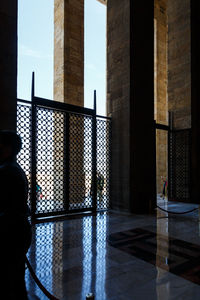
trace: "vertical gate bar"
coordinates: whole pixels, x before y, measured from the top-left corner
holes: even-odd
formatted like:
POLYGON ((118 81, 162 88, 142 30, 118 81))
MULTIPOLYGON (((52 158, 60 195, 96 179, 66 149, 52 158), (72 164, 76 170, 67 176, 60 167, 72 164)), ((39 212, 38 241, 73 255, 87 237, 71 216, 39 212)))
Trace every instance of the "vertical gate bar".
POLYGON ((171 172, 171 162, 170 158, 171 150, 171 132, 169 129, 168 134, 168 171, 167 169, 168 173, 168 200, 170 200, 171 196, 171 176, 170 178, 171 174, 170 176, 171 172))
POLYGON ((173 183, 172 181, 173 187, 173 200, 178 200, 177 195, 177 179, 176 181, 177 175, 177 154, 178 150, 177 143, 177 133, 176 131, 172 131, 172 139, 173 143, 172 154, 173 172, 172 170, 173 176, 173 183))
MULTIPOLYGON (((155 193, 156 200, 155 202, 157 206, 157 149, 156 144, 157 140, 156 136, 157 138, 156 132, 157 134, 156 124, 156 120, 153 120, 154 124, 153 128, 153 132, 154 136, 153 135, 154 143, 154 171, 155 177, 156 179, 154 183, 155 185, 154 193, 155 193)), ((150 204, 150 210, 151 212, 154 208, 151 202, 150 204)))
POLYGON ((191 187, 192 177, 191 179, 192 174, 191 170, 192 160, 192 150, 191 152, 192 144, 191 129, 189 129, 189 152, 188 150, 189 154, 188 153, 189 157, 188 156, 189 163, 189 192, 188 199, 190 199, 189 201, 191 202, 191 193, 192 195, 191 187))
POLYGON ((35 87, 35 80, 34 71, 32 74, 32 92, 31 96, 32 104, 31 125, 31 176, 32 174, 31 183, 31 215, 33 219, 35 217, 36 209, 36 122, 36 106, 34 101, 35 87))
POLYGON ((172 185, 172 181, 173 179, 171 178, 172 172, 172 168, 173 160, 172 162, 173 156, 172 158, 173 146, 173 138, 172 134, 173 126, 172 112, 170 111, 169 110, 168 117, 168 122, 169 126, 168 135, 168 199, 169 201, 172 197, 172 192, 173 190, 172 185))
POLYGON ((97 210, 97 134, 96 115, 96 90, 94 90, 94 113, 92 119, 92 210, 95 211, 97 210))
POLYGON ((109 124, 109 145, 108 152, 109 150, 108 154, 109 170, 109 180, 108 178, 109 186, 108 192, 109 194, 109 204, 107 208, 107 209, 111 209, 112 208, 111 199, 111 188, 112 184, 111 180, 112 178, 111 174, 112 170, 112 154, 111 156, 112 150, 112 121, 110 120, 108 120, 109 124))
POLYGON ((170 167, 171 163, 170 157, 171 151, 171 125, 170 127, 171 119, 171 113, 169 110, 168 115, 168 123, 169 127, 168 134, 168 171, 167 169, 168 173, 168 200, 170 200, 171 196, 171 176, 170 178, 171 170, 171 165, 170 167))
POLYGON ((64 192, 64 209, 66 213, 69 211, 69 189, 70 171, 70 165, 69 161, 70 157, 70 152, 69 154, 70 149, 69 142, 70 144, 69 131, 69 114, 67 111, 65 114, 65 120, 64 131, 65 129, 64 136, 64 180, 63 184, 64 192))

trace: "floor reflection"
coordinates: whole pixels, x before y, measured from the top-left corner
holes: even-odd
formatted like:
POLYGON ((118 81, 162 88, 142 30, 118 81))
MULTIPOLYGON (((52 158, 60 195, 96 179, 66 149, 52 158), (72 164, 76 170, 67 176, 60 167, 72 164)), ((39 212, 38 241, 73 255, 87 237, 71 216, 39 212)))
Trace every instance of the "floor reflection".
MULTIPOLYGON (((166 235, 159 233, 157 238, 157 234, 145 228, 135 228, 129 230, 112 234, 109 237, 110 245, 116 248, 132 255, 156 266, 164 270, 179 276, 187 280, 200 285, 200 245, 192 243, 176 238, 170 237, 166 235), (157 246, 157 242, 159 243, 157 246)), ((159 279, 160 282, 160 276, 159 279)))
MULTIPOLYGON (((63 237, 62 239, 63 231, 62 229, 63 225, 62 223, 48 223, 46 224, 40 224, 36 226, 33 230, 34 238, 31 247, 27 256, 31 264, 34 269, 37 276, 41 282, 50 293, 55 294, 59 294, 60 297, 62 297, 62 249, 63 237)), ((26 274, 26 282, 27 288, 31 294, 35 295, 41 299, 47 299, 39 288, 33 280, 27 269, 26 274)))
POLYGON ((82 291, 82 299, 85 299, 86 295, 91 292, 95 294, 95 299, 100 300, 106 300, 105 286, 106 272, 106 236, 107 224, 106 213, 101 213, 103 214, 98 214, 96 218, 96 223, 94 227, 93 222, 93 216, 84 217, 83 222, 83 268, 82 291))
POLYGON ((96 278, 95 291, 96 299, 99 300, 106 300, 105 286, 106 274, 106 244, 107 224, 106 213, 102 213, 104 214, 99 214, 96 219, 96 241, 97 239, 96 246, 96 278))
MULTIPOLYGON (((167 271, 169 271, 169 238, 168 217, 168 213, 164 213, 158 209, 157 212, 157 246, 156 257, 157 275, 156 282, 157 300, 167 300, 169 296, 170 290, 170 284, 171 283, 164 279, 167 274, 166 270, 167 271), (163 239, 163 236, 165 236, 165 239, 163 239)), ((163 206, 166 208, 166 205, 163 206)))
MULTIPOLYGON (((177 294, 183 296, 187 290, 189 296, 182 299, 199 299, 200 285, 200 254, 199 221, 198 210, 187 216, 171 216, 159 210, 156 216, 147 216, 125 215, 113 213, 97 213, 97 215, 86 215, 53 223, 38 224, 34 227, 33 240, 29 255, 30 263, 46 289, 61 300, 85 300, 88 293, 93 293, 96 300, 126 300, 133 299, 137 300, 150 299, 156 300, 181 299, 177 294), (190 298, 191 290, 193 294, 190 298)), ((47 299, 33 281, 27 270, 26 277, 27 289, 41 300, 47 299)), ((179 210, 177 205, 163 202, 161 205, 171 210, 179 210)))
POLYGON ((84 298, 86 294, 90 293, 91 292, 92 284, 92 229, 93 231, 92 224, 92 216, 88 216, 83 218, 83 265, 83 270, 82 289, 82 297, 84 298))

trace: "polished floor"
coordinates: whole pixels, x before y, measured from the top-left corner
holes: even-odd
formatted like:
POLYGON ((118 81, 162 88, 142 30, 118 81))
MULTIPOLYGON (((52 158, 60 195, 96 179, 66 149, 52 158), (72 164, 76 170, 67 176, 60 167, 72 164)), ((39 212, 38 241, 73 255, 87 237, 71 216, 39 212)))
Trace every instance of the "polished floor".
MULTIPOLYGON (((159 206, 170 211, 181 212, 196 208, 196 210, 187 214, 170 214, 157 209, 155 215, 136 215, 102 212, 96 216, 86 215, 82 217, 53 222, 40 223, 33 227, 33 240, 28 255, 30 262, 43 285, 54 295, 59 299, 80 300, 86 299, 87 293, 93 293, 96 300, 160 300, 175 299, 188 300, 200 299, 200 218, 198 206, 180 203, 170 203, 165 200, 159 199, 159 206)), ((29 293, 30 299, 47 299, 34 282, 27 269, 26 274, 26 282, 29 293)))

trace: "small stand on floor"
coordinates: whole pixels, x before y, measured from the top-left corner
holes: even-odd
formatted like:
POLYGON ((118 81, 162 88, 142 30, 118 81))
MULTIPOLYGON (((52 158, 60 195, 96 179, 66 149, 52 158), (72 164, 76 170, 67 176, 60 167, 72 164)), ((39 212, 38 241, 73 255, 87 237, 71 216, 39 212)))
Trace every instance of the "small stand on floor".
POLYGON ((86 295, 86 300, 95 300, 94 294, 90 293, 86 295))

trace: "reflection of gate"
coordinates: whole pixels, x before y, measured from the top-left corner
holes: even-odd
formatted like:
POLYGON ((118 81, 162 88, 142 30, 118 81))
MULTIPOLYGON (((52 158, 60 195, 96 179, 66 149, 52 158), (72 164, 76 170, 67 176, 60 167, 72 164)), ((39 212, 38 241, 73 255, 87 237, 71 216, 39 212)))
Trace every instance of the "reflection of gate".
POLYGON ((19 155, 18 160, 24 169, 30 182, 31 190, 29 204, 31 206, 32 216, 38 217, 96 210, 105 209, 109 208, 110 152, 110 132, 111 120, 108 118, 96 116, 96 110, 84 108, 39 98, 33 96, 32 102, 18 100, 18 120, 17 124, 18 132, 21 136, 23 140, 23 148, 19 155), (101 185, 97 184, 101 176, 101 185))

